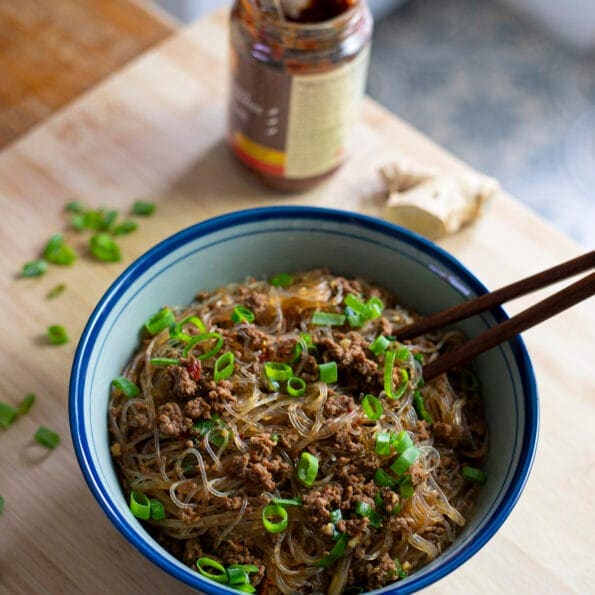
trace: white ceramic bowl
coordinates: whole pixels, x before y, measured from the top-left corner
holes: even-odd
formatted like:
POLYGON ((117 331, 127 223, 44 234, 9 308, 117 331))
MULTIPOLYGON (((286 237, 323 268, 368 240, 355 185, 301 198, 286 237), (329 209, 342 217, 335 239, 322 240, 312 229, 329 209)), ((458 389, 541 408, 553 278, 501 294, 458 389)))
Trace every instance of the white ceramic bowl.
MULTIPOLYGON (((144 321, 162 305, 184 305, 190 303, 199 290, 208 290, 250 276, 260 277, 281 272, 325 267, 346 276, 362 276, 393 291, 402 303, 424 314, 433 312, 482 294, 487 290, 465 267, 438 247, 416 235, 388 223, 353 213, 305 207, 273 207, 232 213, 195 225, 166 239, 137 260, 110 287, 93 312, 81 338, 73 363, 69 400, 71 432, 78 460, 89 486, 104 511, 121 533, 151 561, 184 582, 207 593, 236 593, 229 588, 209 581, 181 563, 156 543, 129 510, 110 458, 107 425, 107 405, 111 379, 117 376, 137 346, 138 332, 144 321)), ((407 593, 425 587, 457 568, 491 538, 512 510, 528 477, 537 441, 538 402, 531 364, 521 338, 481 355, 477 360, 490 436, 490 449, 485 467, 489 480, 480 493, 470 520, 453 545, 430 564, 399 583, 380 590, 376 593, 407 593)), ((501 308, 458 325, 471 337, 506 318, 501 308)))

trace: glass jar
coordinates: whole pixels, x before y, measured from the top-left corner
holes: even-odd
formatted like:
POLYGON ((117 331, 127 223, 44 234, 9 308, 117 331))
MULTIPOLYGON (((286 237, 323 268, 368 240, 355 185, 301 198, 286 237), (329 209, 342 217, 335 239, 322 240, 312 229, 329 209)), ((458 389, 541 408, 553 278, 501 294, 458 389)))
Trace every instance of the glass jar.
MULTIPOLYGON (((229 113, 229 142, 236 156, 260 177, 265 184, 282 190, 295 191, 307 189, 327 177, 339 167, 346 157, 349 137, 358 112, 366 81, 372 26, 372 17, 364 0, 355 0, 355 4, 342 6, 330 4, 338 13, 325 20, 314 22, 295 22, 261 10, 250 0, 236 0, 231 12, 231 87, 229 113)), ((301 15, 309 20, 328 17, 329 13, 312 11, 301 15)), ((317 7, 316 0, 311 0, 310 9, 317 7)))

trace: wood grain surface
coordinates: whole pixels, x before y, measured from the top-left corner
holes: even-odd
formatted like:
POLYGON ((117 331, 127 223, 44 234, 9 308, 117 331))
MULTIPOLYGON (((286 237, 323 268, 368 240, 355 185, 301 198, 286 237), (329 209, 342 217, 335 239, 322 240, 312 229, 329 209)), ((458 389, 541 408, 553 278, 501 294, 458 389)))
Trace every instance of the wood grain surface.
POLYGON ((150 46, 170 35, 174 29, 174 24, 159 13, 132 0, 0 0, 0 147, 5 145, 150 46))
MULTIPOLYGON (((373 102, 367 100, 356 132, 355 149, 349 162, 327 183, 307 193, 285 197, 262 188, 234 162, 224 142, 226 56, 225 15, 217 13, 172 37, 104 82, 0 154, 0 306, 1 316, 0 399, 16 403, 29 391, 37 392, 38 401, 30 413, 0 435, 0 492, 7 502, 0 518, 0 593, 190 593, 188 589, 148 562, 125 541, 105 517, 84 483, 70 444, 67 414, 68 377, 76 341, 94 304, 125 265, 172 232, 216 214, 256 205, 287 204, 329 205, 375 214, 380 213, 378 166, 399 155, 451 172, 466 166, 373 102), (63 204, 72 199, 124 209, 137 197, 158 201, 158 215, 142 221, 139 231, 120 240, 125 262, 112 265, 98 264, 83 256, 71 269, 52 268, 43 279, 16 280, 21 264, 37 254, 49 236, 64 227, 63 204), (32 445, 31 436, 40 423, 58 430, 64 441, 49 455, 32 445), (65 323, 73 340, 61 348, 45 345, 42 336, 47 324, 65 323), (44 299, 48 290, 61 281, 68 285, 64 294, 53 301, 44 299)), ((535 465, 526 489, 511 516, 490 543, 461 568, 427 590, 433 593, 586 593, 593 590, 595 459, 592 432, 595 411, 593 361, 595 314, 592 300, 527 332, 525 336, 536 369, 541 401, 541 434, 535 465)), ((478 224, 440 243, 467 265, 490 287, 500 286, 579 254, 579 247, 505 194, 499 194, 478 224)), ((514 301, 508 311, 515 312, 558 288, 514 301)))

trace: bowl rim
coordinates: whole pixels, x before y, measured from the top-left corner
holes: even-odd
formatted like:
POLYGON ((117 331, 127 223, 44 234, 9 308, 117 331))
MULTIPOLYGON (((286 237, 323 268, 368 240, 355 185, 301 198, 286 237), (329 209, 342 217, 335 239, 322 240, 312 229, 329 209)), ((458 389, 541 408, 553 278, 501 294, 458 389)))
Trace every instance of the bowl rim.
MULTIPOLYGON (((91 454, 84 426, 84 385, 89 353, 93 350, 96 337, 108 315, 130 283, 170 252, 200 237, 243 224, 278 219, 309 219, 360 226, 396 239, 432 256, 463 281, 478 295, 488 292, 485 285, 459 261, 439 246, 417 234, 394 224, 374 217, 350 211, 310 206, 269 206, 236 211, 214 217, 185 228, 162 240, 139 257, 126 268, 107 289, 92 312, 84 328, 74 356, 69 385, 69 420, 71 436, 77 460, 90 490, 108 518, 124 537, 146 557, 169 574, 193 588, 208 589, 211 593, 222 594, 234 592, 223 586, 206 580, 198 574, 190 576, 159 552, 160 546, 149 535, 141 536, 142 526, 134 527, 121 513, 103 486, 91 454)), ((525 487, 534 459, 538 441, 539 401, 533 367, 523 340, 518 335, 510 344, 522 383, 522 393, 525 410, 524 437, 516 469, 510 484, 499 506, 491 513, 482 531, 469 537, 468 542, 449 560, 439 565, 426 575, 416 578, 415 573, 403 584, 395 583, 382 588, 391 587, 400 593, 410 593, 426 587, 454 571, 482 548, 492 537, 508 517, 525 487)), ((509 318, 500 306, 490 311, 499 323, 509 318)))

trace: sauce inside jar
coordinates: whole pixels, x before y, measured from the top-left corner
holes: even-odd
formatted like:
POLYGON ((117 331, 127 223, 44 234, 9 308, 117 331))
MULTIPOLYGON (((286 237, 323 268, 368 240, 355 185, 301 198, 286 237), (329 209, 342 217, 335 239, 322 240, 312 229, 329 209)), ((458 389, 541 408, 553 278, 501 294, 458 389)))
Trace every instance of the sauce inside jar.
POLYGON ((351 129, 356 117, 365 84, 372 27, 371 17, 364 0, 282 0, 283 17, 248 0, 236 0, 231 14, 231 88, 229 120, 229 142, 236 156, 268 185, 285 190, 302 190, 315 185, 336 170, 345 159, 351 129))

